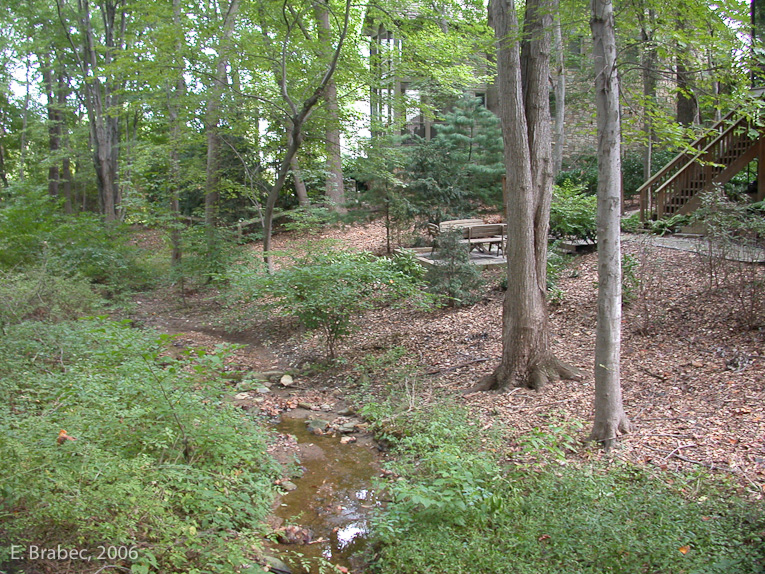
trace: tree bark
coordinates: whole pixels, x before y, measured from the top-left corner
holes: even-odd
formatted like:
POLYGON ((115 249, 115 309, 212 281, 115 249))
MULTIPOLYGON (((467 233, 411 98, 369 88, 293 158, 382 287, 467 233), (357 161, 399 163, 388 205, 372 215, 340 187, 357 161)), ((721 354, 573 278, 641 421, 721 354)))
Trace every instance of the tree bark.
POLYGON ((613 11, 611 0, 591 0, 592 17, 591 22, 595 71, 595 91, 597 110, 598 158, 598 300, 595 359, 595 420, 590 438, 602 442, 608 450, 619 435, 629 431, 630 425, 623 408, 620 380, 621 301, 621 252, 620 245, 621 181, 619 91, 613 11))
POLYGON ((310 203, 305 183, 302 176, 297 155, 294 155, 290 161, 290 170, 292 174, 298 203, 300 207, 308 207, 310 203))
POLYGON ((657 53, 653 35, 653 29, 656 16, 653 10, 649 8, 647 16, 639 12, 639 18, 641 25, 641 40, 642 44, 641 59, 643 91, 643 130, 645 134, 646 141, 643 151, 643 172, 644 182, 651 178, 652 172, 652 163, 654 136, 653 113, 657 98, 657 53))
MULTIPOLYGON (((170 126, 170 219, 171 265, 176 268, 180 266, 182 259, 180 209, 180 204, 179 200, 181 180, 180 163, 180 151, 182 136, 182 123, 180 119, 180 106, 186 94, 186 85, 183 75, 182 68, 177 73, 173 85, 167 85, 167 99, 168 119, 170 126)), ((182 16, 180 0, 173 0, 173 24, 176 37, 174 45, 177 57, 182 53, 183 43, 182 16)))
MULTIPOLYGON (((336 70, 339 57, 347 35, 350 16, 351 1, 346 0, 342 27, 340 31, 338 41, 321 79, 317 84, 311 95, 304 100, 299 108, 297 104, 290 95, 286 81, 286 74, 284 54, 283 50, 282 69, 274 67, 274 73, 282 98, 292 113, 288 120, 289 131, 287 140, 288 145, 276 175, 276 179, 269 189, 264 216, 264 239, 263 243, 264 261, 271 272, 272 264, 270 254, 273 226, 273 214, 279 194, 283 188, 292 160, 303 141, 303 126, 310 116, 315 106, 323 96, 327 85, 331 80, 336 70)), ((263 28, 265 44, 270 47, 270 39, 263 28)))
POLYGON ((205 196, 205 224, 210 232, 217 223, 217 207, 218 199, 220 140, 219 128, 221 101, 224 89, 228 82, 227 68, 228 64, 228 53, 241 0, 231 0, 226 8, 223 24, 223 36, 219 44, 215 71, 209 91, 205 119, 205 126, 207 145, 205 196))
POLYGON ((566 97, 566 82, 565 51, 563 42, 560 18, 559 14, 555 19, 554 28, 554 48, 556 59, 556 71, 554 88, 555 100, 555 112, 553 158, 553 174, 556 175, 561 171, 563 160, 563 154, 565 142, 565 119, 566 97))
MULTIPOLYGON (((326 194, 332 210, 337 213, 343 214, 347 212, 345 205, 344 180, 340 140, 340 119, 336 85, 334 79, 330 78, 326 85, 323 96, 327 106, 328 121, 326 130, 327 158, 327 169, 326 194)), ((325 59, 330 60, 332 56, 331 43, 331 28, 327 0, 322 0, 315 5, 315 13, 319 28, 318 36, 322 50, 322 54, 325 59)))
POLYGON ((551 353, 548 329, 546 294, 546 269, 549 214, 552 191, 551 137, 548 93, 550 44, 551 4, 548 0, 533 0, 527 3, 524 32, 525 42, 521 52, 518 20, 512 0, 492 0, 489 7, 498 45, 498 74, 497 85, 500 98, 500 116, 505 144, 504 153, 506 169, 513 186, 506 185, 504 192, 506 219, 508 226, 508 285, 503 308, 502 358, 498 368, 475 388, 503 388, 513 384, 539 389, 548 381, 578 376, 574 369, 562 363, 551 353))
POLYGON ((50 56, 46 54, 42 57, 43 61, 42 75, 46 93, 46 105, 48 120, 49 153, 51 160, 48 170, 48 194, 52 197, 58 197, 59 193, 60 173, 58 158, 61 145, 61 119, 58 107, 59 100, 55 92, 53 80, 53 71, 50 56))
POLYGON ((110 222, 119 218, 118 208, 120 201, 119 174, 118 167, 120 135, 118 114, 113 112, 119 108, 121 84, 115 76, 107 76, 103 81, 104 68, 112 64, 116 50, 122 46, 128 16, 123 12, 124 0, 108 0, 99 4, 103 29, 103 41, 99 47, 91 18, 90 3, 86 0, 78 2, 79 22, 73 26, 63 15, 63 0, 56 0, 59 18, 83 77, 85 107, 88 115, 93 149, 93 159, 97 178, 100 208, 106 220, 110 222), (76 25, 81 36, 82 46, 76 45, 70 31, 76 25))

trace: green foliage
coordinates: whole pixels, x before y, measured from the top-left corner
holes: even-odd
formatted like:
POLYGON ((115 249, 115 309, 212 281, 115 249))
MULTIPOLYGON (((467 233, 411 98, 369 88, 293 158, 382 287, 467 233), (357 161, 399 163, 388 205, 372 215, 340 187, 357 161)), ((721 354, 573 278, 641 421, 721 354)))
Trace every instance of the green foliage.
POLYGON ((554 304, 559 303, 563 297, 563 292, 558 286, 558 281, 562 272, 569 264, 571 256, 562 252, 558 247, 558 242, 554 242, 548 246, 546 274, 548 300, 554 304))
POLYGON ((525 438, 515 466, 502 466, 492 438, 479 431, 477 422, 455 408, 437 404, 427 413, 418 410, 416 431, 394 443, 402 462, 391 467, 399 477, 383 485, 392 501, 378 513, 372 528, 377 557, 372 571, 390 574, 412 574, 423 572, 458 574, 477 572, 514 574, 569 573, 699 572, 753 574, 760 571, 765 557, 763 534, 765 519, 762 509, 738 498, 733 489, 703 475, 654 474, 651 470, 624 464, 574 464, 567 457, 569 451, 580 448, 577 436, 582 423, 553 423, 548 429, 537 429, 525 438))
POLYGON ((638 274, 639 262, 637 258, 629 254, 623 254, 621 263, 622 269, 622 301, 623 305, 628 305, 635 300, 638 295, 640 288, 640 278, 638 274))
POLYGON ((41 320, 55 322, 65 320, 72 320, 92 313, 104 303, 94 292, 87 281, 78 277, 68 278, 50 274, 44 267, 30 267, 20 272, 0 272, 0 331, 5 331, 5 326, 20 323, 26 320, 41 320))
POLYGON ((44 260, 42 264, 51 275, 70 278, 82 278, 101 286, 102 290, 112 293, 147 288, 154 280, 152 271, 141 259, 138 249, 129 244, 129 235, 126 228, 116 224, 104 224, 99 217, 91 214, 68 216, 60 213, 58 203, 39 190, 26 190, 11 196, 0 208, 0 267, 9 268, 34 264, 44 260))
POLYGON ((0 341, 0 478, 2 493, 0 543, 0 564, 9 560, 10 544, 87 549, 95 557, 99 546, 122 546, 137 550, 129 560, 114 561, 113 566, 136 572, 241 572, 241 564, 253 563, 253 549, 260 545, 259 525, 270 508, 275 465, 266 454, 266 435, 245 413, 226 402, 215 365, 223 363, 195 355, 175 360, 158 355, 171 338, 164 336, 159 340, 121 324, 100 319, 53 325, 25 323, 11 327, 0 341), (77 440, 56 444, 60 429, 77 440))
POLYGON ((364 252, 337 251, 321 253, 313 253, 291 265, 283 267, 272 274, 242 274, 237 278, 238 288, 257 300, 262 309, 276 315, 296 317, 308 330, 320 330, 325 336, 328 358, 336 357, 337 343, 355 332, 354 319, 364 311, 393 302, 407 299, 415 303, 425 303, 427 299, 422 292, 418 278, 404 273, 400 265, 387 258, 378 258, 364 252))
POLYGON ((449 306, 455 306, 470 305, 480 300, 484 283, 479 269, 471 263, 467 246, 459 242, 463 236, 461 229, 439 234, 434 252, 434 264, 429 267, 424 278, 429 285, 429 291, 444 298, 449 306))
POLYGON ((455 104, 454 111, 445 114, 443 123, 438 126, 437 134, 431 141, 419 140, 409 146, 410 160, 406 169, 407 191, 410 202, 418 214, 433 222, 466 215, 483 205, 502 206, 501 179, 505 171, 503 159, 503 142, 498 118, 474 99, 464 98, 455 104))
POLYGON ((594 241, 597 235, 596 215, 597 211, 597 200, 595 196, 587 195, 583 187, 568 180, 554 188, 550 214, 550 233, 553 237, 561 239, 582 239, 594 241))
POLYGON ((678 231, 682 227, 689 224, 691 221, 691 217, 687 215, 677 214, 670 217, 649 222, 649 230, 653 233, 661 236, 674 233, 678 231))
MULTIPOLYGON (((595 195, 597 191, 598 174, 597 155, 583 155, 564 167, 556 176, 556 185, 563 185, 567 182, 580 187, 589 195, 595 195)), ((625 197, 629 198, 635 195, 640 186, 645 182, 643 167, 643 159, 640 152, 626 152, 622 158, 622 183, 625 197)), ((652 173, 656 173, 660 169, 674 157, 675 152, 668 150, 654 150, 652 156, 652 173)))
POLYGON ((318 233, 323 227, 338 222, 338 214, 326 207, 316 206, 310 206, 308 207, 299 207, 289 212, 289 221, 284 224, 284 228, 291 231, 318 233))
POLYGON ((640 217, 640 213, 635 213, 629 216, 621 218, 620 223, 621 231, 625 233, 635 233, 639 231, 643 226, 640 217))
POLYGON ((183 230, 181 237, 181 244, 182 258, 179 264, 174 267, 171 274, 173 281, 184 284, 187 280, 197 284, 224 283, 228 280, 228 275, 236 256, 236 246, 232 232, 223 228, 209 229, 202 225, 188 227, 183 230))

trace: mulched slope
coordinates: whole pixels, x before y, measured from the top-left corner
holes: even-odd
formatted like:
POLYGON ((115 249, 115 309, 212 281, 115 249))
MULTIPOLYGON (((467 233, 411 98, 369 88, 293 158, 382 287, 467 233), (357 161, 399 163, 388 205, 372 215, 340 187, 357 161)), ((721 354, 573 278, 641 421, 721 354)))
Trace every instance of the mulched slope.
MULTIPOLYGON (((624 251, 641 263, 637 273, 644 289, 625 311, 623 321, 622 378, 625 406, 634 428, 621 442, 615 456, 664 468, 708 468, 733 473, 761 497, 765 494, 765 332, 742 330, 734 293, 710 291, 705 260, 696 254, 655 246, 648 241, 632 239, 624 242, 624 251)), ((342 345, 339 355, 347 361, 346 371, 365 356, 378 354, 393 346, 404 346, 426 371, 419 388, 425 397, 434 390, 447 390, 459 396, 495 366, 501 351, 501 315, 502 293, 495 289, 499 274, 491 274, 485 298, 472 307, 423 313, 397 309, 386 309, 370 313, 361 319, 362 331, 342 345)), ((586 425, 576 436, 584 442, 593 416, 594 381, 591 373, 594 354, 597 286, 597 254, 578 256, 558 282, 564 294, 562 302, 549 310, 555 354, 587 373, 584 381, 552 384, 538 392, 516 388, 500 393, 476 393, 461 398, 484 427, 500 424, 508 430, 508 448, 513 451, 516 439, 528 431, 564 420, 584 421, 586 425)), ((337 239, 348 247, 380 252, 384 247, 384 229, 379 222, 365 225, 325 230, 319 237, 337 239)), ((299 336, 277 343, 273 350, 293 366, 317 359, 323 354, 321 340, 299 336)), ((305 381, 316 389, 333 389, 347 380, 347 372, 332 371, 305 381)), ((318 236, 276 235, 275 248, 294 248, 318 236)))

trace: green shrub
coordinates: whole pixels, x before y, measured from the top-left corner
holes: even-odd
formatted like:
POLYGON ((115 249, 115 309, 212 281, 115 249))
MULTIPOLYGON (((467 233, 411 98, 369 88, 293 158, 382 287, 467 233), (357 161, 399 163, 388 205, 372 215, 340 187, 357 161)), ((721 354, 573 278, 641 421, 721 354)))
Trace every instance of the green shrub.
POLYGON ((326 207, 318 206, 311 206, 307 207, 300 207, 288 212, 288 216, 289 220, 284 224, 284 228, 290 231, 318 233, 325 226, 335 223, 339 220, 339 215, 335 212, 326 207))
POLYGON ((552 237, 560 239, 581 239, 595 241, 597 234, 596 216, 597 212, 597 200, 595 196, 587 195, 582 187, 569 182, 565 182, 555 187, 550 212, 550 233, 552 237))
POLYGON ((652 233, 663 236, 663 235, 675 233, 682 227, 689 224, 691 221, 691 217, 687 215, 677 214, 667 218, 665 218, 650 222, 649 228, 652 233))
POLYGON ((634 301, 638 295, 640 287, 640 278, 638 274, 639 266, 639 262, 636 257, 625 253, 622 257, 622 304, 627 305, 634 301))
POLYGON ((136 550, 128 559, 103 562, 102 566, 134 572, 215 572, 228 573, 243 572, 242 564, 252 563, 261 539, 260 523, 269 511, 276 466, 266 454, 266 435, 247 414, 224 401, 225 391, 214 368, 216 362, 193 356, 175 361, 156 356, 170 338, 160 339, 103 319, 53 325, 26 323, 11 327, 0 341, 0 486, 2 490, 0 541, 0 564, 34 569, 40 564, 10 561, 10 544, 87 549, 95 557, 99 546, 120 546, 136 550), (77 440, 57 444, 60 429, 77 440))
POLYGON ((25 190, 11 196, 0 209, 0 268, 10 269, 22 266, 44 265, 49 274, 68 278, 82 278, 99 285, 107 294, 146 288, 152 284, 155 278, 138 249, 129 244, 129 233, 127 228, 118 224, 106 224, 95 214, 64 215, 57 202, 38 190, 25 190))
POLYGON ((443 297, 449 306, 471 305, 479 300, 483 295, 482 289, 484 284, 479 269, 471 263, 468 248, 459 241, 463 238, 462 230, 457 230, 439 234, 434 252, 433 264, 426 270, 425 279, 429 286, 428 290, 438 296, 443 297))
POLYGON ((328 358, 335 358, 337 349, 337 343, 357 330, 353 320, 364 311, 397 301, 408 300, 413 303, 426 303, 426 298, 420 289, 421 285, 418 279, 403 272, 399 266, 389 258, 378 258, 363 252, 338 251, 312 254, 271 274, 241 272, 235 281, 238 290, 256 301, 263 310, 279 316, 296 317, 308 330, 320 330, 325 338, 328 358))
POLYGON ((210 229, 201 225, 186 227, 181 234, 181 246, 182 256, 180 262, 172 270, 171 276, 174 282, 183 285, 189 282, 199 285, 214 283, 221 284, 228 281, 228 275, 237 256, 236 245, 233 232, 223 228, 210 229))
POLYGON ((642 229, 643 225, 639 213, 635 213, 629 216, 621 218, 620 223, 621 231, 625 233, 635 233, 642 229))
POLYGON ((43 267, 33 267, 20 272, 0 272, 0 330, 4 330, 6 325, 16 324, 28 320, 58 321, 69 320, 92 314, 104 303, 93 291, 86 280, 76 277, 70 278, 51 275, 43 267))

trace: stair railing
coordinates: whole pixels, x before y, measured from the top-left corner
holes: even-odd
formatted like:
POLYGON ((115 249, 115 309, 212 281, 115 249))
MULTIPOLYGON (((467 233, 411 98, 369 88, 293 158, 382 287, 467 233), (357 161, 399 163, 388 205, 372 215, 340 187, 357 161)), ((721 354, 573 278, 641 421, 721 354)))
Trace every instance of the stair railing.
POLYGON ((749 125, 749 118, 743 117, 733 124, 728 123, 735 113, 731 112, 713 127, 708 134, 694 142, 693 147, 701 150, 696 154, 680 154, 638 189, 641 199, 641 219, 644 221, 654 215, 659 218, 675 214, 695 196, 699 193, 751 146, 753 142, 748 133, 749 125))

